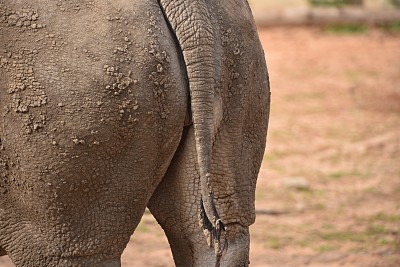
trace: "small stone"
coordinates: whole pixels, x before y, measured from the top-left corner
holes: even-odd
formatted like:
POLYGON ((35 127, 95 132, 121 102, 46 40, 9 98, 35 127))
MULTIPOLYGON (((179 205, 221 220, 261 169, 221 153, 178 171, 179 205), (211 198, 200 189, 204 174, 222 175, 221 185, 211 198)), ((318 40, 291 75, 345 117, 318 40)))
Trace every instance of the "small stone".
POLYGON ((330 252, 326 252, 316 256, 313 260, 314 261, 328 263, 337 262, 347 257, 348 255, 339 251, 334 251, 330 252))
POLYGON ((306 190, 310 189, 310 186, 308 180, 303 177, 287 177, 282 180, 282 183, 285 187, 300 190, 306 190))
POLYGON ((391 255, 395 253, 392 249, 388 248, 380 248, 378 249, 377 249, 373 251, 372 250, 372 254, 382 256, 386 256, 391 255))
POLYGON ((64 106, 63 103, 61 103, 61 102, 56 105, 59 107, 63 107, 64 106))

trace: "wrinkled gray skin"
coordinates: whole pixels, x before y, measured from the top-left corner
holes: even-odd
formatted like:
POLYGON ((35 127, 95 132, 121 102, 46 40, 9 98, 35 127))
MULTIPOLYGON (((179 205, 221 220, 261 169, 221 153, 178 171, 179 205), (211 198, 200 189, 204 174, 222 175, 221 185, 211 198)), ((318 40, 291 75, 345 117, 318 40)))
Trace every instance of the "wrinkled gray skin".
POLYGON ((255 220, 254 203, 255 184, 264 149, 269 111, 269 86, 264 57, 247 1, 243 0, 70 0, 66 1, 32 0, 0 0, 0 255, 7 253, 17 266, 80 266, 113 267, 120 266, 120 256, 147 206, 166 232, 177 266, 215 266, 219 244, 211 240, 209 248, 207 243, 210 233, 198 225, 207 218, 215 228, 219 217, 227 227, 221 238, 221 247, 226 237, 229 246, 221 258, 221 266, 248 266, 249 227, 255 220), (204 203, 205 218, 199 219, 201 198, 204 203))

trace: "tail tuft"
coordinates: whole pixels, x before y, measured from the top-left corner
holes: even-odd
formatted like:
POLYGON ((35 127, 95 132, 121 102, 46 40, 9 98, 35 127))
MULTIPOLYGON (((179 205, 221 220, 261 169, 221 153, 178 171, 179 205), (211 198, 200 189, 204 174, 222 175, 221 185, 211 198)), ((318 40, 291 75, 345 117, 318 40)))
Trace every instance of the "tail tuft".
POLYGON ((203 200, 201 198, 200 205, 200 220, 202 228, 207 232, 211 239, 209 245, 214 246, 215 250, 216 258, 216 263, 215 267, 219 267, 223 253, 228 250, 228 241, 226 235, 226 227, 222 220, 220 219, 216 209, 215 204, 213 200, 213 195, 211 192, 210 199, 212 200, 211 204, 213 212, 213 222, 209 219, 205 211, 203 200), (221 238, 224 235, 222 244, 221 242, 221 238))

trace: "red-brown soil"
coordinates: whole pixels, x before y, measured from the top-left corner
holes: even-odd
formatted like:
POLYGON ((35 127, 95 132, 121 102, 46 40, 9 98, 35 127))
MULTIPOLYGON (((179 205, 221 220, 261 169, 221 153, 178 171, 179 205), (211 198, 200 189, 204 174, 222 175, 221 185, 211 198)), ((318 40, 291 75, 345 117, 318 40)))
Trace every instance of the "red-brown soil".
MULTIPOLYGON (((272 106, 267 149, 259 178, 257 193, 257 222, 252 228, 251 266, 258 267, 343 266, 347 267, 400 267, 400 34, 393 34, 374 29, 362 34, 341 35, 323 32, 318 28, 261 28, 260 36, 265 49, 270 74, 272 93, 272 106), (288 178, 305 182, 302 188, 297 189, 287 185, 288 178)), ((174 265, 167 241, 162 231, 150 214, 146 213, 123 255, 123 266, 169 267, 174 265)), ((0 267, 12 267, 6 257, 0 260, 0 267)))

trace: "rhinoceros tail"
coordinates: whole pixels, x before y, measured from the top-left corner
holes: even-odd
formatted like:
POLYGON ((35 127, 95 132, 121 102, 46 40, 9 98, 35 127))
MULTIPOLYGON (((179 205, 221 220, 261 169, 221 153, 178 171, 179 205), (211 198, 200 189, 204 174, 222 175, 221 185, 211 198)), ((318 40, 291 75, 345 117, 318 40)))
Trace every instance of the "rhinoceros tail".
POLYGON ((214 193, 212 187, 212 172, 211 168, 212 154, 212 148, 215 137, 215 131, 214 127, 215 123, 218 119, 214 111, 215 109, 216 69, 218 65, 216 64, 215 35, 208 8, 204 0, 158 0, 165 17, 176 39, 184 60, 187 72, 191 104, 192 118, 194 127, 197 156, 200 174, 201 194, 201 200, 199 204, 200 221, 207 235, 213 239, 216 250, 217 260, 217 265, 224 249, 227 247, 225 244, 221 246, 221 239, 222 233, 226 230, 224 224, 218 213, 215 203, 214 193))

